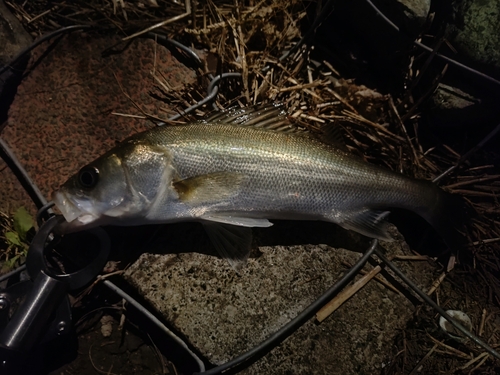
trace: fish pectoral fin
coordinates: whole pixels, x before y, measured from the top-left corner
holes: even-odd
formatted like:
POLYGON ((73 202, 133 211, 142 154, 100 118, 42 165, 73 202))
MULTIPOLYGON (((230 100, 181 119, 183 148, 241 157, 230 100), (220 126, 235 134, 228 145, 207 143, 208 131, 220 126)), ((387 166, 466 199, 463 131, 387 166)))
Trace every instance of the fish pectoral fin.
POLYGON ((252 238, 252 232, 251 228, 207 221, 202 222, 202 223, 212 243, 222 258, 227 260, 231 266, 237 271, 241 270, 244 265, 245 265, 250 253, 252 238))
POLYGON ((392 241, 394 240, 388 231, 388 223, 385 219, 390 212, 388 211, 378 211, 367 209, 363 210, 357 211, 350 214, 343 220, 339 224, 343 227, 357 232, 372 238, 376 238, 385 241, 392 241))
POLYGON ((212 173, 193 177, 173 182, 173 186, 179 195, 179 199, 185 203, 193 205, 218 201, 235 196, 240 190, 240 186, 245 178, 244 174, 228 172, 216 172, 212 173))
POLYGON ((234 215, 228 214, 218 213, 216 214, 209 214, 201 216, 201 219, 208 221, 220 223, 225 224, 229 224, 234 226, 251 227, 269 227, 274 225, 266 219, 262 219, 239 217, 234 215))

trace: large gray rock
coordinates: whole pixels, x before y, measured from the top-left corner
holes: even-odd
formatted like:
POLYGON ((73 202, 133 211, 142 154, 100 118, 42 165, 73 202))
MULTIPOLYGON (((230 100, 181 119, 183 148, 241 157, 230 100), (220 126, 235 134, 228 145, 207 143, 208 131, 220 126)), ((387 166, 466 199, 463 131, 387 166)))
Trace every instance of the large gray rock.
POLYGON ((490 68, 500 75, 500 2, 497 0, 460 0, 453 3, 454 9, 454 22, 449 28, 451 42, 455 48, 469 60, 490 68))
POLYGON ((420 32, 422 27, 426 21, 430 10, 430 0, 377 0, 373 3, 380 7, 381 11, 389 17, 395 24, 405 28, 406 30, 416 34, 420 32))
POLYGON ((32 43, 32 37, 26 32, 21 24, 18 20, 9 10, 2 0, 0 0, 0 41, 1 39, 0 48, 0 68, 4 66, 8 63, 24 48, 28 46, 32 43))
MULTIPOLYGON (((31 36, 26 32, 21 24, 18 20, 9 10, 2 0, 0 0, 0 69, 4 67, 11 62, 14 57, 25 48, 29 46, 32 42, 31 36)), ((17 86, 20 82, 21 76, 26 65, 29 54, 24 58, 17 62, 16 66, 11 69, 7 69, 4 73, 0 74, 0 131, 1 125, 7 118, 7 111, 13 99, 17 86)))
MULTIPOLYGON (((396 3, 395 6, 399 8, 402 13, 407 19, 409 23, 414 24, 419 26, 423 26, 426 20, 429 13, 431 4, 430 0, 392 0, 396 3)), ((401 19, 404 21, 404 18, 401 19)))
POLYGON ((481 103, 480 99, 478 99, 467 93, 457 88, 440 83, 438 86, 433 96, 434 103, 436 107, 442 110, 464 110, 473 106, 481 103))
POLYGON ((440 126, 458 126, 466 124, 471 124, 476 122, 478 118, 484 118, 485 105, 481 99, 475 97, 461 89, 440 83, 431 98, 431 115, 434 121, 440 126))
MULTIPOLYGON (((335 249, 325 245, 302 245, 298 246, 272 246, 260 247, 261 257, 249 259, 248 265, 238 274, 223 260, 210 256, 193 253, 162 255, 143 254, 126 272, 126 278, 165 318, 190 344, 214 364, 221 364, 256 346, 293 318, 331 286, 346 270, 345 263, 354 264, 360 254, 343 249, 335 249)), ((369 284, 321 324, 309 321, 280 345, 244 372, 248 374, 279 374, 290 373, 345 374, 378 373, 393 358, 390 349, 395 335, 404 328, 413 311, 413 306, 407 299, 372 280, 369 284)), ((425 263, 401 263, 402 269, 421 285, 430 285, 433 270, 425 263)), ((403 241, 383 244, 389 254, 408 252, 407 246, 403 241)))

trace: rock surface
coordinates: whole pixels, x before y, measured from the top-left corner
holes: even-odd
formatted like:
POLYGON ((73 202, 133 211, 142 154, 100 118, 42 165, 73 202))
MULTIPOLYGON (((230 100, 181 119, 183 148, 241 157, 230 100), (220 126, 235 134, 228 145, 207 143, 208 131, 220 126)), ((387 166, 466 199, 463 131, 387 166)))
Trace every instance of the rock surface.
POLYGON ((484 117, 484 111, 488 109, 481 99, 477 98, 461 89, 456 87, 440 83, 431 97, 431 106, 432 110, 431 114, 433 121, 437 122, 439 126, 451 126, 455 127, 470 124, 476 122, 478 118, 484 117))
MULTIPOLYGON (((196 349, 214 364, 221 364, 256 346, 293 318, 329 288, 347 269, 346 264, 354 264, 359 257, 357 253, 343 249, 335 249, 325 245, 302 245, 298 246, 260 246, 261 257, 249 259, 248 265, 238 275, 223 259, 194 253, 162 255, 144 254, 126 272, 126 278, 167 320, 196 349)), ((320 325, 310 320, 281 344, 243 372, 249 374, 307 373, 342 374, 379 373, 391 359, 390 348, 395 335, 405 326, 413 311, 413 305, 407 299, 372 280, 369 284, 320 325)), ((428 264, 399 262, 404 271, 421 285, 430 285, 432 271, 428 264)), ((383 244, 389 254, 407 252, 407 246, 403 241, 383 244)))
POLYGON ((451 41, 454 47, 470 61, 480 64, 483 69, 486 68, 500 76, 500 40, 499 36, 500 24, 500 3, 496 0, 462 0, 453 2, 454 10, 454 23, 450 25, 451 41))
POLYGON ((388 16, 390 20, 400 27, 404 27, 404 31, 408 31, 417 35, 426 21, 430 10, 430 0, 376 0, 378 1, 373 1, 375 5, 379 6, 381 11, 388 16))
MULTIPOLYGON (((9 10, 2 0, 0 3, 0 69, 12 62, 13 58, 25 48, 29 46, 32 42, 31 36, 26 32, 21 24, 18 20, 9 10)), ((29 55, 17 62, 16 66, 11 67, 4 72, 0 74, 0 131, 1 125, 7 118, 7 111, 12 101, 15 94, 15 90, 20 80, 29 55)))
POLYGON ((472 106, 479 104, 481 101, 469 94, 457 88, 446 85, 441 83, 438 86, 435 93, 433 95, 433 100, 437 108, 444 110, 464 110, 472 106))
MULTIPOLYGON (((55 44, 45 43, 35 50, 29 67, 30 71, 25 77, 10 108, 8 122, 4 129, 0 129, 0 136, 10 147, 47 199, 69 177, 83 166, 128 136, 153 126, 152 122, 143 118, 119 116, 115 113, 141 116, 145 113, 165 119, 175 111, 166 103, 152 98, 151 92, 159 94, 155 87, 157 82, 150 73, 154 70, 158 77, 177 90, 181 90, 196 79, 196 73, 181 63, 164 46, 156 45, 153 40, 139 39, 133 41, 118 53, 103 56, 102 52, 114 45, 119 39, 115 37, 105 37, 92 33, 74 32, 65 36, 55 44)), ((32 204, 12 173, 0 159, 0 210, 7 213, 21 206, 33 208, 32 204)))
POLYGON ((0 2, 0 40, 2 40, 0 47, 0 68, 4 66, 8 63, 24 48, 29 46, 32 42, 31 36, 26 32, 21 24, 18 20, 9 10, 2 0, 0 2))

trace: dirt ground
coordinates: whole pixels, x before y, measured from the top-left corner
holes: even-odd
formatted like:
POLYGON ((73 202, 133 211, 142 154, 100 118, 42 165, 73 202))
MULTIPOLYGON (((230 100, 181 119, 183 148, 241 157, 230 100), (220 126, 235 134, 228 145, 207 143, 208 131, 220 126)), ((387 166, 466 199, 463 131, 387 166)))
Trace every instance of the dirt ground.
POLYGON ((78 334, 78 347, 75 360, 51 372, 50 375, 64 375, 79 374, 83 375, 106 374, 122 374, 126 375, 133 374, 175 374, 175 368, 157 350, 151 342, 147 343, 140 337, 133 333, 132 327, 128 324, 120 328, 120 321, 109 315, 104 315, 92 326, 78 334))

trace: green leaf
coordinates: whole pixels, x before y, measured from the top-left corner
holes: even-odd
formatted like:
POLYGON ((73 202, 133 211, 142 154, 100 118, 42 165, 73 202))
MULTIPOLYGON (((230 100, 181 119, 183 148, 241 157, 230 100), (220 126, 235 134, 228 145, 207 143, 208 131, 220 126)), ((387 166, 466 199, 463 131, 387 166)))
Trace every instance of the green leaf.
POLYGON ((34 221, 32 217, 24 207, 20 207, 14 214, 14 229, 18 234, 20 239, 25 239, 27 233, 33 226, 34 221))
POLYGON ((9 244, 17 246, 22 246, 18 233, 10 231, 9 232, 5 232, 5 237, 9 244))
POLYGON ((13 269, 16 263, 20 256, 21 255, 17 255, 11 258, 7 261, 5 263, 8 269, 13 269))

